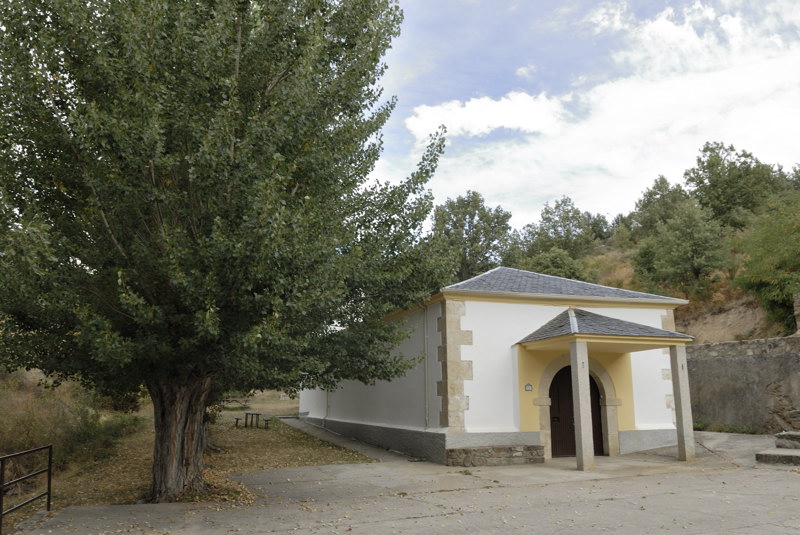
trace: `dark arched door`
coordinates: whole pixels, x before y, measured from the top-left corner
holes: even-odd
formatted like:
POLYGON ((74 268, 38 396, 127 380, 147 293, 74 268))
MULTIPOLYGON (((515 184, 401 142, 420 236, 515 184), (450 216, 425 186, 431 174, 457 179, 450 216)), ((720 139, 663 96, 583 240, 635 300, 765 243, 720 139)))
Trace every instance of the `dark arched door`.
MULTIPOLYGON (((572 390, 571 367, 567 366, 559 371, 555 376, 551 384, 549 393, 550 403, 552 457, 567 457, 576 455, 576 449, 572 390)), ((594 450, 594 455, 603 455, 603 443, 599 389, 594 379, 590 375, 590 396, 593 432, 594 450)))

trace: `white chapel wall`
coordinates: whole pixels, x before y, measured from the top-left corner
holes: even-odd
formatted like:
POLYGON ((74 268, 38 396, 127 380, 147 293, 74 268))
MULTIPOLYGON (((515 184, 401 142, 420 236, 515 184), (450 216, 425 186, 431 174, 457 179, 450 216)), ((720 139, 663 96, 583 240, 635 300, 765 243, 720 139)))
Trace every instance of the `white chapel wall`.
POLYGON ((461 359, 472 361, 473 380, 464 382, 464 392, 469 398, 469 408, 465 413, 465 427, 467 432, 506 432, 519 431, 519 398, 515 344, 523 338, 565 310, 565 306, 554 306, 474 301, 466 301, 465 314, 461 320, 461 329, 472 331, 473 344, 461 347, 461 359))

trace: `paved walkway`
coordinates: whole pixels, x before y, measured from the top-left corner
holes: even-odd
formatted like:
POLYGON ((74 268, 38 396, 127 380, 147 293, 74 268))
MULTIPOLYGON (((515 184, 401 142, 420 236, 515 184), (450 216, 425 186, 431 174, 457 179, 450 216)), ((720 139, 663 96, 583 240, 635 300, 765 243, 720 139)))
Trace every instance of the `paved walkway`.
POLYGON ((774 437, 707 433, 696 433, 699 457, 685 464, 676 460, 676 448, 665 448, 644 453, 598 458, 594 472, 578 472, 573 459, 553 459, 542 465, 462 469, 418 462, 295 422, 297 427, 380 459, 379 463, 281 469, 245 473, 235 476, 258 496, 255 504, 241 509, 219 504, 154 504, 68 508, 28 526, 30 535, 128 533, 170 535, 293 533, 353 533, 357 534, 420 533, 552 533, 579 534, 597 532, 641 534, 662 532, 755 534, 800 533, 800 470, 754 463, 754 453, 772 446, 774 437))

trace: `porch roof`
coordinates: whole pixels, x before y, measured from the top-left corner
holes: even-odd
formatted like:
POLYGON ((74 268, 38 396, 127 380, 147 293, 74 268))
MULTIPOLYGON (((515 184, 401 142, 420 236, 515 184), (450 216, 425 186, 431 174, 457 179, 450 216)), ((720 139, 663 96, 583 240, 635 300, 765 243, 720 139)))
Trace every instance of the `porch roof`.
POLYGON ((518 342, 523 347, 531 349, 555 349, 567 347, 571 341, 584 341, 589 343, 589 350, 615 352, 632 352, 686 344, 694 340, 691 336, 684 334, 608 317, 576 308, 569 308, 535 331, 518 342))

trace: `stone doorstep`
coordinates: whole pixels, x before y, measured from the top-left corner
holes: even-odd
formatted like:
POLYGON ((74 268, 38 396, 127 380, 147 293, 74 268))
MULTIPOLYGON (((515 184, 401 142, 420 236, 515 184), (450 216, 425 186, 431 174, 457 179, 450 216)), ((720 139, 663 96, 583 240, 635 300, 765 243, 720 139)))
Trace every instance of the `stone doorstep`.
POLYGON ((764 463, 775 464, 800 465, 800 449, 796 448, 775 448, 756 453, 756 461, 764 463))
POLYGON ((800 449, 800 431, 784 431, 776 434, 776 448, 796 449, 800 449))

